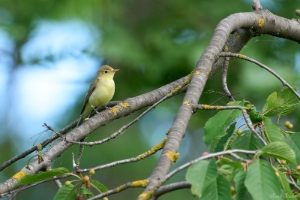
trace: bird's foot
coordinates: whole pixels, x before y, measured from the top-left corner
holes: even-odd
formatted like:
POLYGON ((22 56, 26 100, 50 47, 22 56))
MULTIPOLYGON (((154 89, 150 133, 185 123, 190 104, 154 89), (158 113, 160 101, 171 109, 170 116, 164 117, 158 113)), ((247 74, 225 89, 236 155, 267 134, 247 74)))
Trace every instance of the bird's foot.
POLYGON ((91 106, 96 113, 99 113, 96 108, 95 106, 91 105, 91 106))

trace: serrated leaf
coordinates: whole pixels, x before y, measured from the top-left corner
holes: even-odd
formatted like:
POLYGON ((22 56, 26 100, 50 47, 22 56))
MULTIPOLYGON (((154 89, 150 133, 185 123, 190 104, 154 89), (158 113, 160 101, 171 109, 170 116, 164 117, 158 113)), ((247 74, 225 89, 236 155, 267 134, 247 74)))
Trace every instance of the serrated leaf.
POLYGON ((270 95, 269 96, 265 105, 263 108, 263 115, 266 116, 276 116, 276 115, 280 116, 284 116, 292 112, 297 106, 299 101, 298 99, 289 88, 286 87, 284 90, 278 93, 274 92, 270 95))
POLYGON ((294 152, 288 144, 284 142, 272 142, 263 147, 260 152, 262 154, 264 154, 268 156, 276 158, 283 159, 290 162, 291 163, 297 165, 295 153, 294 152))
POLYGON ((297 163, 300 163, 300 133, 298 132, 291 134, 287 134, 286 137, 286 141, 287 143, 293 150, 295 152, 296 158, 297 163))
POLYGON ((293 193, 290 187, 290 185, 286 177, 282 172, 278 170, 277 172, 279 180, 281 184, 284 191, 286 197, 288 197, 288 200, 297 200, 296 196, 293 193))
POLYGON ((60 188, 59 189, 54 198, 54 200, 72 200, 76 199, 77 193, 76 187, 72 185, 68 186, 65 186, 65 185, 60 188))
POLYGON ((223 151, 228 140, 232 135, 233 134, 235 130, 236 122, 234 123, 232 123, 228 129, 226 131, 226 135, 222 137, 219 139, 214 139, 213 143, 211 145, 210 152, 218 152, 223 151))
MULTIPOLYGON (((213 141, 215 138, 219 139, 225 135, 226 135, 226 130, 233 120, 241 114, 241 111, 232 109, 233 110, 226 110, 220 111, 214 116, 207 121, 204 128, 204 133, 203 141, 204 141, 206 145, 210 145, 213 141)), ((231 102, 230 106, 231 105, 240 106, 244 106, 244 101, 237 101, 235 102, 231 102)))
POLYGON ((22 178, 19 180, 18 185, 32 184, 33 183, 49 179, 55 177, 53 176, 58 176, 63 175, 69 173, 69 170, 61 167, 62 168, 55 168, 51 170, 44 172, 42 172, 38 174, 30 175, 26 175, 22 178))
POLYGON ((228 181, 222 175, 218 175, 218 177, 207 187, 206 187, 202 197, 199 199, 204 200, 213 200, 211 199, 218 200, 231 200, 231 194, 230 185, 228 181))
POLYGON ((245 183, 246 188, 255 200, 277 199, 281 199, 282 195, 281 190, 281 186, 275 173, 273 168, 272 167, 267 161, 263 160, 255 160, 249 167, 247 173, 245 183))
POLYGON ((283 134, 279 128, 274 124, 273 123, 270 118, 265 117, 263 121, 264 121, 264 132, 265 136, 269 142, 279 142, 277 141, 285 142, 285 136, 284 138, 283 134))
POLYGON ((201 197, 206 187, 216 180, 218 173, 217 168, 215 164, 215 161, 213 159, 210 161, 202 160, 198 162, 195 163, 188 168, 186 175, 186 180, 192 185, 191 190, 192 194, 196 196, 201 197))
POLYGON ((252 200, 252 198, 249 192, 248 192, 244 182, 245 182, 246 177, 247 173, 246 171, 241 171, 237 174, 236 174, 235 178, 234 178, 236 194, 234 197, 234 200, 252 200))
POLYGON ((96 180, 92 180, 91 185, 99 190, 99 191, 103 192, 107 192, 108 190, 105 185, 104 185, 98 181, 96 180))
POLYGON ((93 197, 94 196, 91 191, 89 191, 86 187, 82 187, 80 188, 81 190, 81 194, 83 194, 87 196, 88 197, 93 197))

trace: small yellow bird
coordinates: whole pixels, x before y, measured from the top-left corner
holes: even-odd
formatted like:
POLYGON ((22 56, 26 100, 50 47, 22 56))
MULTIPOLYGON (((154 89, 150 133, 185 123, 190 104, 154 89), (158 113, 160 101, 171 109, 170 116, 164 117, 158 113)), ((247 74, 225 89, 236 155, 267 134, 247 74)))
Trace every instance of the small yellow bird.
POLYGON ((115 72, 119 71, 118 69, 114 69, 111 67, 107 65, 103 65, 99 70, 97 73, 97 77, 91 84, 84 101, 82 110, 80 116, 81 118, 78 124, 82 123, 83 120, 88 117, 94 108, 106 105, 112 98, 114 94, 115 90, 115 83, 113 79, 115 72))

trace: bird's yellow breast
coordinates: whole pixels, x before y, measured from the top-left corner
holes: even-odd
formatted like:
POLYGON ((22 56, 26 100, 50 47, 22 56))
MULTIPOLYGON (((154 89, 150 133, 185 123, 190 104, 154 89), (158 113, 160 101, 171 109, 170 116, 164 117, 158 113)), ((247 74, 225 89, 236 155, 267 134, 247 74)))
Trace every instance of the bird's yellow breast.
POLYGON ((89 99, 89 104, 95 107, 99 107, 104 105, 108 103, 112 98, 114 94, 115 90, 115 84, 113 80, 114 79, 107 77, 109 78, 103 78, 99 79, 99 80, 96 87, 94 91, 91 95, 89 99))

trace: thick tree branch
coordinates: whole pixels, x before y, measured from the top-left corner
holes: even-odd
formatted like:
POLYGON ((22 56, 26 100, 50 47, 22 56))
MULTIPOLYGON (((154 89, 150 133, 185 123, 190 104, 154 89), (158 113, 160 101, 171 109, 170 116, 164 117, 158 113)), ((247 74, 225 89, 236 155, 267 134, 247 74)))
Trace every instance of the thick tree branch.
POLYGON ((174 161, 168 155, 177 153, 179 146, 184 135, 189 121, 192 114, 192 109, 190 105, 197 104, 209 75, 212 70, 212 66, 216 60, 216 57, 223 49, 227 39, 231 33, 240 28, 249 28, 257 34, 268 34, 289 39, 295 41, 300 42, 300 27, 296 21, 290 20, 274 15, 266 10, 260 10, 249 13, 240 13, 231 15, 223 20, 219 23, 208 46, 197 63, 194 76, 188 88, 182 104, 175 118, 169 134, 168 139, 163 150, 158 162, 149 179, 149 183, 143 193, 139 197, 139 199, 147 199, 152 198, 152 196, 155 192, 165 181, 166 174, 167 174, 174 161))
MULTIPOLYGON (((107 109, 91 118, 78 127, 69 132, 66 136, 66 140, 75 141, 77 141, 89 135, 93 131, 102 126, 114 120, 131 114, 136 111, 149 106, 153 104, 169 94, 175 89, 185 84, 185 82, 189 77, 189 75, 171 83, 157 89, 142 95, 132 98, 130 98, 110 109, 107 109)), ((43 155, 44 162, 39 162, 37 158, 29 164, 11 178, 6 181, 0 185, 0 194, 7 192, 13 189, 19 179, 19 175, 34 174, 38 172, 43 169, 47 168, 52 162, 54 160, 70 147, 74 144, 65 141, 65 140, 61 140, 52 145, 43 155)))
MULTIPOLYGON (((76 120, 58 132, 53 135, 53 136, 45 140, 39 144, 28 149, 20 154, 5 162, 0 166, 0 171, 1 171, 20 159, 25 157, 38 149, 37 146, 40 145, 44 148, 45 147, 49 144, 54 141, 58 138, 65 134, 71 130, 75 127, 76 127, 80 119, 80 118, 77 120, 76 120)), ((107 104, 106 103, 106 107, 112 107, 120 103, 119 101, 112 101, 107 104)), ((45 123, 44 126, 48 128, 46 129, 53 131, 53 129, 45 123)), ((101 108, 97 108, 98 113, 99 112, 104 110, 106 108, 102 107, 99 107, 101 108)), ((90 115, 92 116, 96 113, 94 112, 90 115)))

